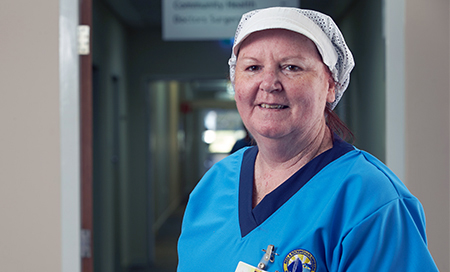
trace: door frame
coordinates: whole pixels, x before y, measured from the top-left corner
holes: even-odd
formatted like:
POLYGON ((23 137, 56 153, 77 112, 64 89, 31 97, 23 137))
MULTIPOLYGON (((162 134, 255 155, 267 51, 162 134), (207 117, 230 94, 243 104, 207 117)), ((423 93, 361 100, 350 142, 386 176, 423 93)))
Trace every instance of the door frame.
POLYGON ((93 194, 93 99, 92 72, 93 68, 92 61, 92 0, 80 0, 79 23, 81 25, 89 26, 90 31, 89 54, 84 55, 80 55, 79 59, 80 65, 80 151, 80 164, 81 182, 80 186, 81 192, 81 201, 80 205, 81 209, 81 225, 82 233, 88 234, 85 238, 88 243, 88 252, 81 259, 81 272, 93 272, 93 194))

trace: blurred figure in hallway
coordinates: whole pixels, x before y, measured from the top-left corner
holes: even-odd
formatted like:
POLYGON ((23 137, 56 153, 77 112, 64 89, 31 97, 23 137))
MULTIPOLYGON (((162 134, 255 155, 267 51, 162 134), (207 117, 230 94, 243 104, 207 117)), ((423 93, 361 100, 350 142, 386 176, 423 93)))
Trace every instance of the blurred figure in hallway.
POLYGON ((251 135, 248 131, 244 124, 243 126, 246 134, 246 136, 245 137, 239 140, 237 140, 232 149, 230 152, 230 154, 232 154, 238 150, 244 147, 248 146, 252 146, 256 144, 251 135))

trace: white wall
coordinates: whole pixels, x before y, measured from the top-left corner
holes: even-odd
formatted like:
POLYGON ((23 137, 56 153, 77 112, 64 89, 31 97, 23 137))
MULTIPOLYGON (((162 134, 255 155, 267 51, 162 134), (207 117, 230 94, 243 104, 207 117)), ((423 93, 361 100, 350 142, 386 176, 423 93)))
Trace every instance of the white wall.
POLYGON ((15 0, 1 0, 0 5, 0 81, 1 85, 0 96, 0 233, 0 271, 61 271, 61 234, 60 131, 59 74, 59 0, 37 1, 15 0))
POLYGON ((449 168, 450 162, 450 140, 449 123, 450 103, 449 64, 450 56, 449 52, 450 12, 449 1, 435 0, 405 0, 405 159, 405 182, 409 189, 417 196, 424 206, 427 222, 427 231, 430 250, 438 266, 441 271, 450 271, 450 252, 449 248, 450 244, 450 202, 449 198, 450 184, 449 168))

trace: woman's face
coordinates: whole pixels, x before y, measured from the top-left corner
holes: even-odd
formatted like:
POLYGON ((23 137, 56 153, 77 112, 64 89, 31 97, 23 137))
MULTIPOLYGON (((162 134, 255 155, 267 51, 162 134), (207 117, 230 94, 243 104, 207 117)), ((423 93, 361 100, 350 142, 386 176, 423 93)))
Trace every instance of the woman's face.
POLYGON ((327 102, 333 102, 335 98, 334 83, 328 69, 323 63, 315 45, 311 40, 300 34, 286 30, 276 29, 257 32, 250 35, 241 45, 236 64, 235 85, 235 96, 237 107, 245 125, 257 141, 262 137, 274 139, 303 139, 307 137, 314 137, 325 125, 324 110, 327 102))

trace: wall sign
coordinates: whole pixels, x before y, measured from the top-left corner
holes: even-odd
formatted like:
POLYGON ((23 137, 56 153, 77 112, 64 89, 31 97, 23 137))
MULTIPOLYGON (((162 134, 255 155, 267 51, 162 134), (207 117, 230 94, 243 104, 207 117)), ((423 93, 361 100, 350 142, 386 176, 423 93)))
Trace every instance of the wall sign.
POLYGON ((162 21, 163 39, 167 41, 184 40, 220 40, 233 38, 238 23, 243 13, 255 9, 273 6, 282 6, 299 7, 301 0, 204 0, 163 0, 162 5, 163 23, 162 21))

